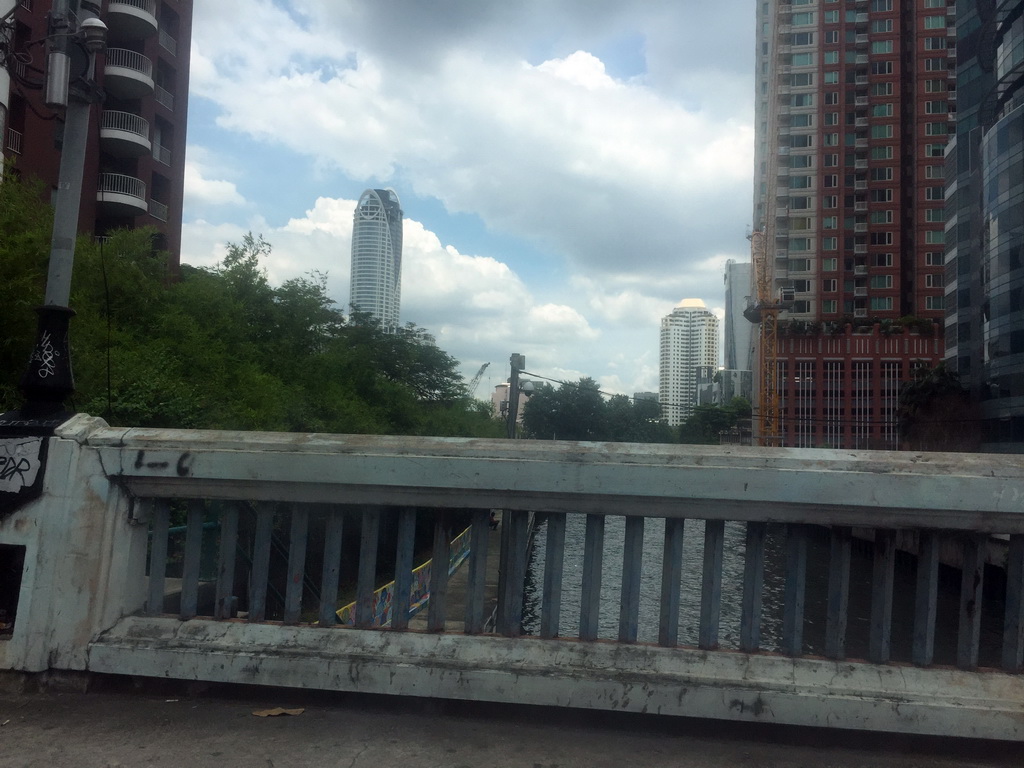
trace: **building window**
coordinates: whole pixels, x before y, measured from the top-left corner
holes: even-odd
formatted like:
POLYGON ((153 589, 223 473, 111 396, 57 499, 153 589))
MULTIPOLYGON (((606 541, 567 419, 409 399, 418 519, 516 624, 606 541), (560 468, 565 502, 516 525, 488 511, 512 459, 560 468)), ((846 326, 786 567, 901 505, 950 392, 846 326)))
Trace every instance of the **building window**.
POLYGON ((937 208, 933 209, 925 209, 925 221, 929 223, 942 223, 945 221, 944 210, 943 208, 937 208))
POLYGON ((823 12, 824 23, 828 24, 832 24, 839 23, 839 10, 829 10, 823 12))
POLYGON ((797 13, 793 13, 791 22, 793 26, 811 25, 814 24, 814 12, 799 12, 797 13))
POLYGON ((827 272, 838 271, 838 257, 829 257, 821 260, 822 267, 822 271, 827 272))
POLYGON ((828 30, 823 33, 823 42, 826 44, 839 44, 839 30, 828 30))
POLYGON ((870 280, 871 289, 891 289, 893 285, 893 279, 892 275, 873 275, 870 280))
POLYGON ((944 167, 939 165, 925 166, 925 178, 930 179, 940 179, 944 178, 944 167))
POLYGON ((876 146, 871 148, 870 155, 872 160, 887 160, 893 158, 893 145, 887 145, 885 146, 876 146))
POLYGON ((822 209, 832 209, 838 207, 838 197, 826 195, 822 197, 822 209))
POLYGON ((837 279, 830 278, 822 280, 822 291, 826 293, 835 293, 838 289, 838 283, 837 279))
POLYGON ((838 311, 838 304, 837 300, 830 299, 821 301, 822 313, 827 314, 836 314, 838 311))
POLYGON ((825 175, 823 179, 823 186, 826 188, 833 188, 838 186, 838 176, 833 174, 825 175))
POLYGON ((925 252, 925 264, 928 266, 942 266, 944 263, 944 253, 939 251, 925 252))
POLYGON ((813 73, 807 72, 803 72, 801 73, 796 73, 791 76, 791 86, 798 87, 809 86, 813 85, 813 73))
POLYGON ((826 92, 824 95, 824 103, 827 105, 835 105, 839 103, 839 96, 838 92, 826 92))
POLYGON ((809 66, 814 64, 814 54, 811 52, 802 53, 792 54, 791 59, 791 64, 794 66, 809 66))
POLYGON ((838 167, 839 163, 839 155, 834 153, 824 155, 824 163, 825 167, 838 167))
POLYGON ((870 190, 870 196, 871 202, 891 202, 893 198, 893 190, 890 188, 886 189, 880 189, 870 190))
POLYGON ((893 114, 893 103, 886 103, 884 104, 876 104, 871 107, 871 117, 891 117, 893 114))
POLYGON ((893 242, 893 232, 872 232, 870 235, 870 245, 891 245, 893 242))
POLYGON ((792 272, 809 272, 811 269, 811 263, 810 259, 788 259, 788 270, 792 272))
POLYGON ((931 201, 940 200, 944 200, 944 187, 940 186, 931 186, 925 188, 925 199, 931 201))
POLYGON ((893 40, 883 40, 881 41, 875 41, 871 43, 871 54, 889 54, 893 52, 893 40))
POLYGON ((814 94, 810 93, 792 94, 790 101, 792 107, 808 107, 813 106, 813 98, 814 94))
POLYGON ((808 148, 813 146, 813 135, 809 134, 798 134, 790 136, 790 146, 794 148, 808 148))
POLYGON ((839 146, 839 133, 828 133, 824 135, 824 146, 839 146))
POLYGON ((928 244, 944 244, 944 231, 939 230, 937 231, 927 231, 925 234, 925 242, 928 244))
POLYGON ((925 114, 943 114, 948 112, 948 106, 946 101, 942 100, 938 100, 934 101, 929 101, 925 102, 925 114))
POLYGON ((874 258, 875 266, 884 268, 893 266, 893 253, 880 253, 875 255, 874 258))
POLYGON ((944 157, 945 145, 941 144, 926 144, 924 148, 924 153, 926 157, 944 157))
POLYGON ((947 60, 944 58, 927 58, 925 61, 925 71, 943 71, 948 69, 947 60))
POLYGON ((873 224, 885 224, 893 222, 893 211, 891 210, 874 211, 870 213, 870 222, 873 224))
POLYGON ((937 296, 925 296, 925 305, 927 310, 940 310, 944 309, 944 295, 939 295, 937 296))
POLYGON ((925 275, 925 286, 929 288, 939 288, 944 287, 944 275, 940 273, 931 273, 925 275))
POLYGON ((871 0, 870 8, 871 12, 889 12, 893 10, 893 0, 871 0))
POLYGON ((925 82, 925 92, 930 93, 946 92, 948 89, 946 80, 934 79, 930 79, 925 82))
POLYGON ((871 297, 870 302, 870 309, 876 311, 885 311, 892 310, 893 306, 893 297, 871 297))
POLYGON ((893 94, 893 82, 884 82, 882 83, 876 83, 872 84, 872 96, 889 96, 893 94))
POLYGON ((926 37, 924 41, 924 50, 943 50, 947 48, 947 41, 945 37, 926 37))
POLYGON ((790 159, 790 168, 808 168, 813 167, 813 156, 809 155, 792 155, 790 159))
POLYGON ((795 46, 812 45, 814 41, 814 32, 801 32, 792 34, 791 44, 795 46))
POLYGON ((839 64, 839 52, 834 50, 832 51, 825 51, 823 58, 823 63, 827 65, 830 64, 839 64))
POLYGON ((822 240, 822 250, 827 251, 833 251, 838 250, 838 237, 824 237, 822 240))
POLYGON ((788 242, 788 246, 789 250, 798 252, 803 251, 811 251, 813 240, 810 238, 791 238, 788 242))
POLYGON ((893 63, 890 59, 886 61, 877 62, 872 62, 870 66, 872 75, 887 75, 893 73, 893 63))
POLYGON ((824 73, 824 84, 837 84, 839 81, 839 75, 838 71, 828 71, 824 73))
POLYGON ((893 19, 877 19, 871 22, 871 34, 880 34, 891 33, 893 30, 893 19))

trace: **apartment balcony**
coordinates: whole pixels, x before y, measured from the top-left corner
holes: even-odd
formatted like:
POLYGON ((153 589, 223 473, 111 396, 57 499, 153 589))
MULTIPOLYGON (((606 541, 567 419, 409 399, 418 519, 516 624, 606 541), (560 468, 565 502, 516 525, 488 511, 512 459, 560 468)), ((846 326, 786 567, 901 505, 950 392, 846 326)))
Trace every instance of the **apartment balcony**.
POLYGON ((6 141, 5 145, 7 150, 16 154, 22 154, 23 135, 22 133, 12 128, 8 128, 6 134, 6 141))
POLYGON ((867 297, 868 293, 868 289, 865 287, 854 287, 854 296, 864 298, 862 297, 867 297))
POLYGON ((867 180, 854 180, 854 190, 866 190, 868 186, 867 180))
POLYGON ((867 169, 868 165, 867 159, 860 158, 856 158, 854 162, 854 169, 867 169))
POLYGON ((149 200, 149 211, 150 215, 159 220, 165 222, 168 220, 169 209, 167 205, 154 200, 149 200))
POLYGON ((97 188, 97 201, 104 214, 120 217, 132 217, 148 213, 149 207, 146 198, 146 185, 142 180, 129 175, 113 173, 100 173, 97 188))
POLYGON ((855 117, 855 127, 862 128, 868 127, 868 117, 855 117))
POLYGON ((853 249, 855 254, 867 254, 867 244, 855 244, 853 249))
POLYGON ((865 201, 855 201, 854 206, 854 210, 857 212, 863 212, 868 210, 868 203, 865 201))
POLYGON ((868 313, 867 308, 855 308, 853 314, 855 318, 866 318, 868 313))
POLYGON ((869 141, 867 137, 857 137, 854 144, 855 148, 867 148, 869 145, 869 141))
POLYGON ((154 90, 156 102, 171 111, 174 111, 174 97, 171 92, 159 85, 155 85, 154 90))
POLYGON ((177 57, 177 44, 176 39, 172 37, 169 33, 162 29, 159 32, 158 40, 160 47, 169 53, 173 56, 177 57))
POLYGON ((137 52, 120 48, 107 48, 106 55, 103 86, 106 90, 118 98, 131 99, 143 97, 153 93, 155 84, 153 78, 153 64, 149 58, 137 52))
POLYGON ((855 96, 855 107, 866 107, 868 104, 868 96, 855 96))
POLYGON ((152 153, 153 158, 164 165, 169 166, 171 165, 171 150, 168 148, 158 144, 154 144, 152 153))
POLYGON ((100 137, 102 149, 117 157, 138 157, 151 152, 150 129, 149 122, 140 116, 127 112, 111 110, 103 110, 100 127, 100 137))
POLYGON ((868 266, 860 264, 862 265, 854 265, 854 276, 866 276, 868 273, 868 266))
POLYGON ((859 48, 867 46, 869 41, 869 36, 866 34, 855 34, 855 46, 859 48))
POLYGON ((104 20, 108 27, 111 39, 141 39, 149 37, 157 33, 158 29, 156 0, 109 0, 104 20))
POLYGON ((862 86, 866 86, 870 83, 868 78, 865 74, 864 76, 855 76, 855 85, 862 86))
POLYGON ((854 223, 854 232, 859 233, 867 233, 867 223, 854 223))
POLYGON ((867 64, 869 60, 868 54, 857 54, 855 57, 855 64, 867 64))

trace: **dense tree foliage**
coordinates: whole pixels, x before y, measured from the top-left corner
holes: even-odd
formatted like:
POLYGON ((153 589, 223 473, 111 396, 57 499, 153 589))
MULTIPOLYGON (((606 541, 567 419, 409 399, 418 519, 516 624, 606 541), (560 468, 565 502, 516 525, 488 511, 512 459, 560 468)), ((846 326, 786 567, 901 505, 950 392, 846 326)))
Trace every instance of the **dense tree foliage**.
MULTIPOLYGON (((272 249, 261 237, 247 236, 229 247, 222 263, 211 269, 183 266, 173 281, 167 273, 165 254, 153 250, 151 232, 139 230, 119 232, 102 244, 79 238, 70 305, 77 312, 70 329, 76 388, 73 408, 121 425, 361 433, 502 436, 502 425, 490 417, 488 405, 469 399, 455 359, 437 347, 429 332, 412 324, 389 333, 370 316, 356 313, 347 319, 326 294, 326 277, 316 272, 272 287, 261 264, 272 249)), ((43 302, 51 217, 37 190, 7 175, 0 185, 0 411, 17 407, 22 400, 16 386, 27 362, 35 331, 35 307, 43 302)))
POLYGON ((740 419, 749 419, 752 412, 750 403, 745 398, 735 397, 726 406, 712 405, 702 405, 696 406, 692 415, 681 425, 679 433, 680 442, 687 444, 720 444, 720 433, 735 426, 740 419))
POLYGON ((657 402, 642 400, 635 401, 623 395, 615 395, 606 400, 593 379, 584 378, 575 383, 563 383, 557 389, 548 384, 538 386, 523 408, 523 426, 527 436, 539 439, 553 439, 628 442, 673 442, 672 432, 660 419, 660 408, 657 402))

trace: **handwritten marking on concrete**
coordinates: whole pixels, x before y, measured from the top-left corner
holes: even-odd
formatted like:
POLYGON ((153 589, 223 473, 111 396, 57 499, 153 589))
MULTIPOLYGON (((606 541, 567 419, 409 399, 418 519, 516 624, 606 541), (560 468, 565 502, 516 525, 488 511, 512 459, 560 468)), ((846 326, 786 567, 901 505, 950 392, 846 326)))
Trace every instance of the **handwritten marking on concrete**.
POLYGON ((42 438, 14 438, 10 439, 0 439, 0 491, 4 492, 15 493, 19 492, 22 488, 31 486, 35 481, 41 465, 39 455, 42 438))

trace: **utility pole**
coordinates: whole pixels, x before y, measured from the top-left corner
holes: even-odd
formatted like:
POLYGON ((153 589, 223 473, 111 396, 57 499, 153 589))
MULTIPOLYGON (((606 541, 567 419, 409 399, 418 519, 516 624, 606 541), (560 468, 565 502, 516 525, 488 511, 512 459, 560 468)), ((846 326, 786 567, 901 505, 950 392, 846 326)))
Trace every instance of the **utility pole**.
POLYGON ((514 440, 517 436, 518 405, 519 395, 519 374, 525 367, 525 357, 517 353, 512 353, 510 360, 509 396, 507 429, 509 438, 514 440))
POLYGON ((92 105, 102 101, 103 93, 95 81, 95 54, 105 49, 107 28, 99 18, 100 4, 92 0, 81 0, 77 17, 71 12, 68 0, 54 0, 49 24, 47 66, 44 101, 50 109, 64 112, 64 126, 58 184, 54 197, 54 216, 48 274, 43 307, 37 308, 38 318, 37 338, 31 353, 28 367, 18 386, 27 398, 22 410, 0 416, 0 427, 35 434, 49 434, 70 415, 64 408, 64 401, 74 390, 68 335, 70 320, 74 313, 68 306, 69 302, 87 142, 92 105))

